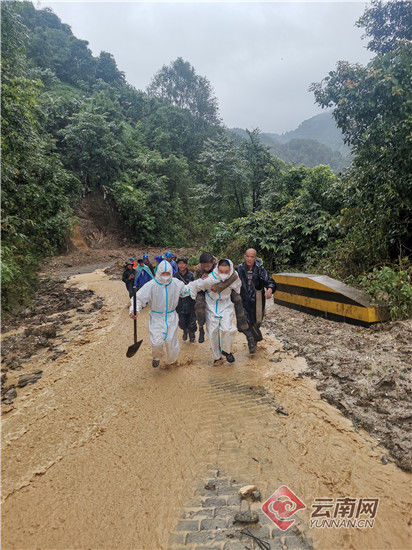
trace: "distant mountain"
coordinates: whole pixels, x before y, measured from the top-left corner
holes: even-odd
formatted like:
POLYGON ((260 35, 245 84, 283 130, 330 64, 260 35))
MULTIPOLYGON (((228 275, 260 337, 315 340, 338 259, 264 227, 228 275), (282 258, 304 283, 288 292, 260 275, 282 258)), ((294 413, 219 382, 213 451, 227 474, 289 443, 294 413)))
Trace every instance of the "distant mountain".
POLYGON ((284 144, 292 139, 310 139, 315 140, 325 145, 346 155, 350 151, 343 141, 343 135, 336 125, 334 118, 330 112, 326 112, 314 116, 304 121, 294 130, 282 134, 270 133, 263 134, 268 141, 268 145, 272 145, 274 139, 284 144))
MULTIPOLYGON (((350 151, 348 146, 344 144, 342 134, 338 128, 330 112, 322 113, 304 121, 294 130, 282 134, 270 133, 264 133, 260 134, 261 141, 271 149, 274 154, 283 160, 297 165, 302 164, 312 167, 321 164, 329 164, 334 171, 340 171, 346 168, 350 163, 350 151)), ((232 128, 230 133, 238 139, 248 139, 246 131, 240 128, 232 128)))

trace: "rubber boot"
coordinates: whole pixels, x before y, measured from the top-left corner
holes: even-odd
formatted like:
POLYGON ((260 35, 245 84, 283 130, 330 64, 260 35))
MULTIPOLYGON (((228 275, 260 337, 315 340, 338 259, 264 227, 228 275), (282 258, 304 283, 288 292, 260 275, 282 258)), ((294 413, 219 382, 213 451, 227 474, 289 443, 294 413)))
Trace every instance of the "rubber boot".
POLYGON ((263 337, 261 332, 258 326, 256 325, 251 325, 251 330, 253 335, 256 342, 259 342, 263 340, 263 337))
POLYGON ((198 341, 199 343, 203 343, 205 338, 204 326, 200 326, 199 329, 199 337, 198 341))
POLYGON ((189 331, 189 339, 190 343, 195 343, 195 333, 190 333, 189 331))
POLYGON ((155 368, 159 366, 160 362, 161 361, 157 359, 153 359, 152 362, 152 366, 155 367, 155 368))
POLYGON ((226 357, 226 359, 229 363, 233 363, 235 360, 235 359, 232 353, 227 353, 222 350, 222 354, 226 357))
POLYGON ((250 354, 254 354, 256 350, 256 343, 253 335, 250 329, 243 331, 246 336, 248 345, 249 351, 250 354))
POLYGON ((183 338, 182 336, 183 341, 187 341, 188 335, 188 333, 186 329, 184 329, 183 332, 183 338))

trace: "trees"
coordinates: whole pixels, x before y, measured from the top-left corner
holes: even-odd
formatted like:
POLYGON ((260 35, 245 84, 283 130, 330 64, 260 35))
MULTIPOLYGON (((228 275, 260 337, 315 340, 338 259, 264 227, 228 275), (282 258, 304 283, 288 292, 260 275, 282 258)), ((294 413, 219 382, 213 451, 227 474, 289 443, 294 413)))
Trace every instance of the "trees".
POLYGON ((257 128, 251 131, 246 130, 249 140, 242 143, 243 154, 249 170, 250 175, 249 182, 252 198, 252 211, 256 211, 260 207, 261 189, 262 184, 266 177, 266 168, 272 159, 268 147, 262 144, 259 138, 260 130, 257 128))
POLYGON ((328 241, 337 237, 339 233, 335 218, 340 205, 334 192, 334 188, 337 178, 329 167, 321 166, 312 169, 305 167, 291 168, 284 164, 282 168, 278 167, 276 177, 271 186, 266 182, 264 188, 268 196, 262 196, 263 209, 234 220, 230 224, 221 223, 217 225, 212 240, 213 244, 223 253, 230 256, 237 254, 238 250, 253 246, 261 253, 269 269, 282 269, 286 266, 302 267, 309 264, 313 264, 326 254, 328 241), (273 196, 269 195, 270 186, 273 196), (276 205, 273 209, 270 205, 276 205))
POLYGON ((121 173, 116 181, 111 184, 109 190, 119 211, 122 215, 129 229, 131 235, 142 242, 150 243, 159 246, 174 245, 190 237, 190 216, 192 215, 189 198, 185 196, 190 183, 190 176, 186 160, 172 155, 165 157, 156 151, 145 150, 137 152, 129 164, 129 168, 121 173))
POLYGON ((412 107, 410 99, 411 66, 412 44, 403 39, 407 34, 407 20, 411 17, 412 7, 410 3, 400 2, 397 7, 376 2, 368 9, 358 23, 366 26, 367 33, 372 39, 369 47, 379 52, 365 68, 341 60, 336 67, 322 82, 312 85, 316 100, 323 107, 334 107, 333 115, 344 134, 346 142, 353 146, 354 155, 352 167, 342 187, 344 204, 342 222, 347 228, 346 246, 348 250, 359 258, 358 269, 369 268, 377 262, 410 252, 411 233, 410 218, 412 197, 410 190, 411 159, 410 150, 412 126, 412 107), (399 19, 394 16, 399 11, 402 15, 399 19))
POLYGON ((119 172, 121 164, 121 155, 119 139, 119 132, 121 135, 121 128, 113 122, 109 122, 104 114, 98 112, 92 101, 83 104, 79 112, 73 115, 71 123, 57 133, 62 142, 60 147, 66 167, 75 173, 85 187, 91 189, 97 189, 110 183, 119 172))
POLYGON ((99 56, 97 60, 96 73, 96 78, 99 78, 110 84, 115 85, 125 85, 125 77, 124 73, 118 70, 116 62, 114 58, 110 53, 102 51, 99 56))
POLYGON ((168 66, 164 65, 156 74, 153 78, 147 90, 149 95, 163 99, 182 109, 186 109, 195 117, 209 124, 219 124, 218 109, 217 99, 213 94, 212 88, 210 83, 205 77, 197 75, 193 66, 188 62, 179 57, 168 66))
POLYGON ((380 54, 384 54, 396 48, 400 43, 412 40, 412 9, 409 1, 389 1, 384 3, 380 0, 373 0, 356 24, 358 27, 365 28, 365 35, 371 39, 367 46, 370 50, 380 54))
POLYGON ((248 189, 247 190, 248 177, 247 166, 239 148, 230 139, 226 133, 222 133, 215 140, 207 140, 203 151, 199 157, 199 162, 205 169, 205 179, 199 187, 201 202, 205 205, 210 205, 207 209, 208 216, 217 221, 223 218, 226 222, 236 216, 245 216, 249 211, 247 203, 248 189))
MULTIPOLYGON (((206 78, 198 76, 191 64, 179 58, 156 73, 147 94, 128 85, 110 53, 103 52, 96 58, 50 10, 36 10, 29 2, 6 2, 1 5, 2 13, 3 235, 3 283, 4 305, 11 304, 12 289, 29 289, 37 260, 43 255, 56 252, 63 244, 78 198, 89 189, 111 197, 131 238, 160 246, 177 246, 207 243, 210 232, 215 236, 211 244, 230 256, 251 245, 262 251, 268 267, 320 268, 320 261, 327 261, 328 272, 340 265, 339 275, 355 274, 407 250, 410 232, 407 220, 410 213, 410 145, 411 141, 410 64, 411 44, 407 41, 406 18, 410 8, 402 3, 402 19, 398 21, 389 7, 375 2, 363 20, 379 54, 365 67, 342 62, 320 83, 312 85, 317 102, 323 106, 334 107, 334 116, 355 154, 350 173, 339 178, 326 167, 293 166, 273 156, 257 129, 241 133, 237 140, 220 124, 216 99, 206 78)), ((304 159, 308 149, 307 139, 288 143, 289 153, 304 159)))
POLYGON ((1 98, 2 148, 2 283, 3 308, 7 308, 23 301, 30 292, 35 275, 37 262, 42 255, 55 253, 63 242, 70 223, 71 208, 70 203, 79 192, 80 186, 76 177, 64 169, 54 147, 50 135, 42 128, 43 116, 40 99, 43 83, 26 77, 27 63, 24 53, 24 44, 27 30, 22 24, 18 13, 22 7, 4 2, 1 6, 2 14, 2 36, 4 43, 2 54, 2 94, 1 98))

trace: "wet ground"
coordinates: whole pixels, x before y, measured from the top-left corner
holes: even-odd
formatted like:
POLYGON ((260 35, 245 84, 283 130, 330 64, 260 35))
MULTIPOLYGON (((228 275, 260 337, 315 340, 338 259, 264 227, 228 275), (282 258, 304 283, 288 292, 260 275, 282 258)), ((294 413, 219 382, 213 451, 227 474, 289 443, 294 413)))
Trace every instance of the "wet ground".
MULTIPOLYGON (((308 366, 307 375, 316 380, 316 388, 321 392, 321 396, 352 420, 355 428, 361 427, 373 435, 382 445, 382 462, 393 460, 399 466, 407 471, 412 471, 412 440, 411 436, 412 410, 412 320, 382 323, 366 328, 329 320, 275 305, 273 314, 267 316, 265 323, 268 333, 280 339, 285 349, 306 359, 308 366)), ((270 361, 281 361, 281 356, 275 356, 270 361)))
POLYGON ((123 284, 101 270, 72 277, 68 283, 69 292, 81 292, 91 300, 102 299, 102 307, 89 312, 72 312, 79 329, 73 339, 65 343, 65 352, 51 362, 48 349, 27 359, 27 368, 31 372, 42 369, 42 376, 36 383, 22 386, 12 405, 5 405, 2 434, 3 490, 3 548, 87 549, 238 548, 260 548, 258 540, 266 542, 270 548, 370 549, 385 548, 401 549, 409 547, 410 475, 391 463, 382 464, 382 445, 323 399, 309 376, 312 368, 272 334, 285 338, 270 322, 280 315, 270 303, 266 339, 255 356, 249 356, 243 335, 238 334, 235 347, 236 363, 213 366, 207 340, 203 345, 183 343, 178 366, 156 369, 151 368, 146 311, 139 317, 138 334, 144 341, 135 359, 126 359, 125 352, 132 339, 132 328, 128 313, 128 299, 123 284), (380 499, 374 528, 309 528, 314 499, 346 497, 380 499), (260 510, 261 503, 282 485, 286 485, 307 505, 294 516, 295 524, 286 533, 279 530, 260 510), (240 501, 238 488, 253 483, 261 493, 261 502, 240 501), (258 523, 246 524, 236 522, 236 514, 246 508, 257 515, 258 523), (247 529, 257 540, 241 532, 247 529))

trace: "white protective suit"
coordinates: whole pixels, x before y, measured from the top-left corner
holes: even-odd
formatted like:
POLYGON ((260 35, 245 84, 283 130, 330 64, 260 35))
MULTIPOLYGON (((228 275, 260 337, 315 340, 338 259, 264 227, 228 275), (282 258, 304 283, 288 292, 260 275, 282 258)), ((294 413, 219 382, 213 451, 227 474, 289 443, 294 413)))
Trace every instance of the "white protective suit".
MULTIPOLYGON (((153 359, 161 360, 163 352, 163 344, 165 344, 166 350, 166 362, 170 364, 177 360, 180 349, 177 332, 178 326, 178 316, 176 312, 176 308, 179 298, 188 296, 191 290, 181 281, 172 277, 173 273, 173 269, 170 263, 163 259, 158 266, 156 273, 155 278, 145 284, 136 294, 136 311, 139 312, 149 303, 151 307, 149 317, 149 328, 153 359), (166 283, 161 279, 160 274, 165 272, 169 273, 170 277, 166 283)), ((133 296, 131 299, 130 314, 133 312, 133 296)))
MULTIPOLYGON (((233 341, 235 337, 237 330, 233 323, 234 317, 234 306, 231 300, 231 290, 240 293, 241 286, 241 282, 239 278, 227 288, 220 293, 216 293, 210 290, 213 285, 224 280, 218 272, 218 268, 216 266, 210 275, 205 279, 198 279, 186 286, 191 286, 191 294, 194 299, 198 291, 205 290, 206 306, 206 328, 212 351, 213 357, 216 361, 222 357, 222 350, 227 353, 231 353, 233 341)), ((232 275, 234 270, 233 264, 229 259, 230 269, 230 273, 226 278, 232 275)))

